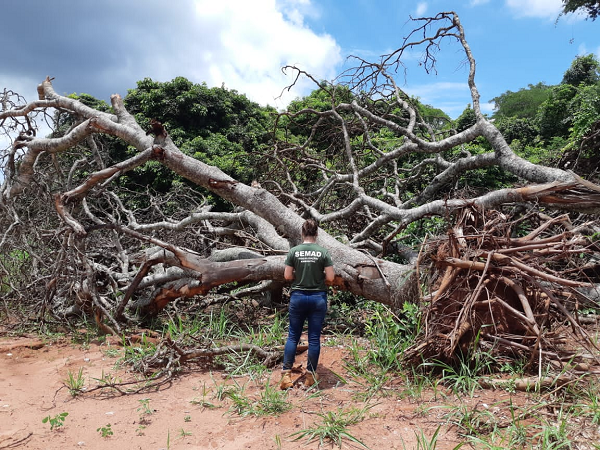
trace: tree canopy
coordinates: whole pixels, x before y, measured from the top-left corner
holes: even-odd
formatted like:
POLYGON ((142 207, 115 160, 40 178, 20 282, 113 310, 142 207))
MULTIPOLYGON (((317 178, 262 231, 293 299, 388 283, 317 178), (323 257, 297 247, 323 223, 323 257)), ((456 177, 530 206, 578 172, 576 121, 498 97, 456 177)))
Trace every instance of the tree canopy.
POLYGON ((594 0, 563 0, 563 10, 562 8, 563 13, 573 13, 578 11, 583 10, 586 15, 593 20, 597 18, 600 13, 600 1, 594 0))

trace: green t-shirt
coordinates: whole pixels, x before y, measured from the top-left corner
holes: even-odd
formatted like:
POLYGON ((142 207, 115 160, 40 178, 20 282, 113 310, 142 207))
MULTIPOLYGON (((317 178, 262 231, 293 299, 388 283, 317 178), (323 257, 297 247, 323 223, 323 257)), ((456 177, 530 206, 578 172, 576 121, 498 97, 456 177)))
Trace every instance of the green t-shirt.
POLYGON ((304 243, 290 249, 286 258, 285 264, 295 269, 295 277, 291 286, 292 290, 325 291, 327 290, 324 271, 325 267, 333 266, 332 260, 328 251, 324 248, 315 243, 304 243))

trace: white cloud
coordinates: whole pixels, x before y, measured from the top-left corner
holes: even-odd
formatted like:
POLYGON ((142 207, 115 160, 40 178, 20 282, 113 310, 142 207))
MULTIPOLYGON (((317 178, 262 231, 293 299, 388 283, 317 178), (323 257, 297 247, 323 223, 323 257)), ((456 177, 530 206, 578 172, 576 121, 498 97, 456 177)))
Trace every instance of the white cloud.
POLYGON ((476 6, 489 3, 490 0, 471 0, 470 5, 472 6, 476 6))
POLYGON ((562 0, 506 0, 506 5, 514 12, 517 17, 531 17, 544 18, 554 20, 556 20, 562 9, 562 0))
POLYGON ((188 39, 184 51, 185 57, 191 66, 188 70, 196 80, 206 81, 209 86, 218 86, 222 84, 243 94, 260 103, 283 107, 294 97, 306 94, 315 87, 303 80, 291 93, 286 93, 282 99, 276 100, 284 88, 294 80, 293 76, 286 77, 280 69, 286 65, 295 65, 311 74, 317 79, 333 79, 342 61, 341 50, 334 38, 327 34, 318 34, 304 25, 304 16, 317 14, 309 0, 255 0, 251 1, 239 0, 196 0, 197 28, 188 39))
POLYGON ((422 2, 418 3, 416 8, 415 15, 416 17, 420 17, 424 16, 428 8, 428 4, 425 2, 422 2))

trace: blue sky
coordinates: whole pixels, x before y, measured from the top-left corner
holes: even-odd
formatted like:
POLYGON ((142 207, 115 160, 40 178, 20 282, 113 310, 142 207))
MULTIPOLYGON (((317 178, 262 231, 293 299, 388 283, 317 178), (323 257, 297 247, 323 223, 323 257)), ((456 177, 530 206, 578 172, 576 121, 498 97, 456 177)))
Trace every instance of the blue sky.
MULTIPOLYGON (((357 54, 368 59, 395 50, 414 25, 408 16, 417 17, 433 16, 440 11, 454 11, 459 15, 469 44, 477 62, 476 83, 480 91, 482 104, 509 90, 515 91, 540 82, 552 85, 560 83, 563 75, 577 55, 593 53, 598 57, 600 53, 600 21, 593 22, 573 15, 559 17, 561 0, 476 0, 458 1, 436 0, 418 2, 403 0, 395 1, 341 0, 320 0, 314 3, 318 11, 314 20, 308 22, 316 32, 326 32, 335 37, 344 55, 357 54), (374 3, 382 7, 373 7, 374 3)), ((429 76, 422 70, 413 67, 408 74, 407 82, 402 86, 407 92, 420 97, 424 102, 444 110, 453 117, 459 115, 471 100, 466 86, 467 68, 462 64, 462 55, 456 53, 458 46, 442 47, 440 69, 437 74, 429 76)), ((486 112, 491 113, 492 104, 484 105, 486 112)))
MULTIPOLYGON (((106 100, 115 92, 124 95, 140 80, 149 77, 163 82, 181 75, 195 82, 232 88, 258 102, 282 108, 294 97, 308 94, 313 86, 302 82, 292 91, 277 99, 292 78, 282 75, 280 68, 287 64, 296 64, 320 79, 332 79, 343 69, 348 55, 356 55, 375 62, 380 55, 396 49, 413 26, 410 17, 432 16, 441 11, 456 11, 460 17, 477 63, 476 81, 484 104, 508 90, 514 91, 539 82, 558 85, 575 56, 600 52, 600 21, 593 22, 574 15, 559 17, 561 0, 432 0, 419 2, 403 0, 181 0, 166 3, 160 0, 105 0, 96 2, 76 0, 2 0, 2 15, 11 19, 4 21, 0 33, 5 51, 0 69, 0 87, 15 90, 31 100, 36 97, 35 86, 47 75, 55 77, 54 86, 59 93, 87 93, 106 100)), ((456 118, 471 101, 466 85, 467 70, 455 44, 441 48, 439 74, 427 76, 420 68, 410 68, 406 80, 399 78, 401 88, 456 118)), ((491 105, 484 105, 484 111, 491 114, 491 105)))

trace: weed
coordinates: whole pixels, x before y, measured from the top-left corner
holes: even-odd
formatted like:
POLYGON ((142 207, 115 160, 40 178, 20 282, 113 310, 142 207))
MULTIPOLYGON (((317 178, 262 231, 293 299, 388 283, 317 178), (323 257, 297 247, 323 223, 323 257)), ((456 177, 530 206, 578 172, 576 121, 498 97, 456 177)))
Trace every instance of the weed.
POLYGON ((147 357, 153 355, 156 350, 156 345, 150 341, 148 341, 145 335, 144 335, 139 343, 135 345, 130 345, 125 338, 123 341, 123 355, 117 362, 117 366, 125 365, 126 366, 136 366, 147 357))
POLYGON ((306 438, 308 444, 318 438, 320 446, 327 442, 338 445, 341 449, 343 439, 346 439, 365 448, 369 448, 362 442, 348 432, 347 427, 363 420, 365 414, 373 405, 365 405, 362 409, 353 408, 345 411, 341 409, 324 413, 318 415, 322 420, 321 424, 316 424, 312 427, 293 433, 290 437, 295 436, 294 440, 298 440, 306 438))
MULTIPOLYGON (((204 387, 201 399, 197 399, 195 398, 190 401, 191 404, 200 406, 204 408, 216 408, 217 406, 210 402, 206 401, 206 396, 208 392, 205 387, 204 387)), ((190 416, 185 416, 188 417, 190 416)))
POLYGON ((571 449, 571 442, 568 436, 568 421, 564 414, 562 407, 558 412, 554 423, 547 422, 540 425, 541 431, 534 435, 534 439, 538 440, 538 444, 540 449, 548 450, 571 449))
POLYGON ((184 422, 189 423, 187 422, 191 422, 191 416, 188 415, 184 417, 184 422))
POLYGON ((345 361, 344 366, 351 378, 358 384, 362 386, 365 390, 363 397, 366 400, 383 391, 384 387, 393 377, 384 369, 379 366, 372 365, 372 358, 370 354, 361 347, 355 338, 350 345, 350 357, 345 361))
POLYGON ((261 363, 257 359, 255 355, 251 352, 235 352, 222 355, 219 359, 224 368, 224 371, 234 376, 241 376, 239 375, 248 376, 254 379, 260 379, 268 369, 261 363))
POLYGON ((70 413, 66 412, 61 412, 63 413, 58 414, 53 417, 52 416, 48 416, 42 419, 42 423, 49 423, 51 431, 55 429, 57 429, 63 426, 64 424, 65 419, 68 415, 70 413))
POLYGON ((528 435, 526 427, 522 422, 522 418, 520 414, 518 416, 516 413, 516 409, 511 400, 510 399, 509 408, 511 418, 510 425, 507 430, 507 433, 510 438, 511 448, 517 448, 520 446, 525 445, 528 439, 528 435))
POLYGON ((241 386, 236 383, 235 386, 229 386, 223 395, 231 400, 232 404, 230 408, 230 412, 243 416, 253 415, 257 416, 278 415, 291 409, 292 405, 287 402, 287 391, 282 391, 268 383, 262 391, 259 398, 256 401, 246 394, 245 390, 245 386, 241 386))
POLYGON ((457 362, 456 367, 450 364, 438 360, 431 362, 424 362, 421 367, 432 367, 437 371, 441 371, 441 382, 456 394, 468 393, 471 397, 475 390, 480 387, 479 381, 479 374, 483 368, 476 364, 472 364, 461 357, 457 362))
POLYGON ((350 375, 354 377, 361 377, 371 372, 371 367, 369 363, 369 359, 364 348, 359 343, 357 339, 352 339, 349 349, 350 353, 349 358, 345 360, 344 365, 345 368, 350 375))
POLYGON ((96 381, 100 386, 103 389, 107 387, 109 391, 113 390, 116 390, 115 385, 119 383, 120 381, 119 379, 110 374, 105 374, 103 369, 100 378, 92 378, 92 380, 96 381))
POLYGON ((280 345, 284 341, 286 334, 287 320, 280 314, 275 314, 273 318, 269 321, 267 325, 260 326, 257 331, 252 329, 242 337, 243 341, 251 343, 261 347, 267 347, 280 345))
MULTIPOLYGON (((427 438, 421 429, 418 434, 415 430, 415 433, 417 444, 416 450, 433 450, 437 449, 438 438, 440 429, 442 427, 438 426, 430 439, 427 438)), ((465 443, 461 443, 452 448, 453 450, 457 450, 462 447, 465 443)))
POLYGON ((579 402, 574 406, 583 413, 581 414, 588 416, 594 425, 600 425, 600 386, 597 380, 591 378, 579 394, 580 397, 584 398, 579 402))
POLYGON ((191 432, 186 431, 182 428, 180 431, 180 437, 183 438, 189 436, 193 435, 192 434, 191 432))
POLYGON ((106 426, 97 428, 97 430, 101 435, 104 438, 106 438, 111 436, 115 433, 112 431, 111 425, 109 422, 106 426))
POLYGON ((116 358, 120 356, 121 354, 121 350, 116 348, 105 348, 107 349, 103 349, 102 352, 106 357, 112 358, 116 358))
POLYGON ((220 401, 222 401, 229 396, 229 394, 235 390, 235 387, 231 385, 228 385, 224 383, 220 384, 217 384, 215 380, 213 379, 214 384, 215 382, 216 389, 214 394, 214 398, 220 401))
POLYGON ((451 411, 446 416, 447 420, 458 427, 461 435, 470 436, 475 436, 484 433, 490 433, 496 426, 496 419, 494 415, 486 409, 482 410, 478 410, 477 407, 472 408, 464 404, 459 404, 461 405, 451 407, 451 411))
POLYGON ((413 368, 411 374, 406 375, 402 384, 403 388, 402 394, 414 399, 422 399, 425 392, 429 392, 433 393, 433 399, 436 400, 438 395, 437 383, 432 378, 417 371, 413 368))
POLYGON ((413 343, 420 331, 420 312, 418 306, 411 303, 403 303, 402 317, 397 316, 386 306, 376 302, 373 307, 373 314, 365 324, 365 335, 371 342, 371 348, 369 352, 370 361, 385 370, 401 370, 398 354, 400 353, 413 343))
POLYGON ((137 411, 141 413, 139 414, 152 415, 154 411, 150 408, 149 404, 150 400, 149 398, 144 398, 146 399, 141 399, 137 401, 140 403, 140 407, 137 408, 137 411))
POLYGON ((71 396, 75 397, 81 393, 85 385, 85 381, 83 375, 83 367, 81 367, 76 375, 69 370, 67 379, 66 379, 65 383, 69 390, 71 396))
POLYGON ((144 424, 148 424, 150 421, 147 416, 153 415, 154 411, 154 410, 150 408, 149 401, 150 403, 150 399, 146 398, 145 399, 141 399, 137 401, 141 404, 140 405, 137 409, 137 410, 139 414, 139 423, 144 424))
POLYGON ((240 386, 236 384, 235 388, 228 390, 227 397, 231 400, 232 404, 230 411, 239 415, 244 416, 251 415, 253 411, 253 405, 251 399, 245 394, 245 390, 244 386, 240 386))
POLYGON ((203 329, 205 325, 199 316, 195 315, 190 318, 184 318, 179 315, 176 319, 172 319, 167 323, 166 328, 162 333, 171 337, 171 339, 179 341, 185 341, 188 336, 204 335, 204 331, 203 329))
POLYGON ((206 324, 205 335, 207 338, 217 340, 231 339, 239 335, 239 330, 237 326, 228 319, 225 308, 221 308, 218 314, 214 314, 212 311, 208 317, 208 323, 206 324))
POLYGON ((293 407, 287 400, 288 391, 282 391, 277 388, 279 387, 274 387, 267 383, 264 390, 263 390, 255 408, 254 409, 254 414, 259 416, 268 415, 277 415, 288 411, 293 407))

